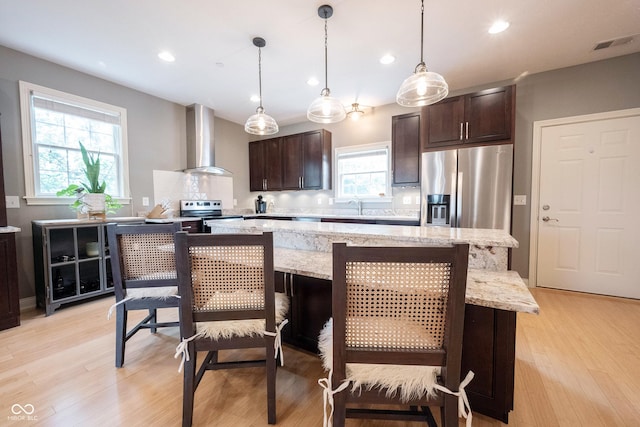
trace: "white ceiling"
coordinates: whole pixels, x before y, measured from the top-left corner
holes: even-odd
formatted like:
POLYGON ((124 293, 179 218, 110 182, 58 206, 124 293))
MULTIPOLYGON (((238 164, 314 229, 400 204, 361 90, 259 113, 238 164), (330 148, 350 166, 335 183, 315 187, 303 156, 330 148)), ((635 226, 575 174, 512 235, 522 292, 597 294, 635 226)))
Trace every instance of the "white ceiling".
MULTIPOLYGON (((258 107, 248 99, 258 92, 258 53, 251 40, 255 35, 265 38, 267 45, 262 50, 264 108, 281 126, 306 120, 306 109, 324 86, 324 21, 317 15, 317 8, 325 1, 283 0, 0 0, 0 44, 108 80, 184 105, 202 103, 214 109, 217 116, 242 124, 258 107), (171 50, 177 60, 173 63, 164 63, 157 58, 158 51, 171 50), (305 83, 312 75, 320 80, 320 86, 310 87, 305 83)), ((428 68, 443 75, 453 91, 498 81, 520 78, 525 75, 599 60, 640 51, 640 0, 425 0, 425 58, 428 68), (598 42, 636 34, 631 43, 593 52, 598 42), (510 21, 512 26, 504 33, 493 35, 486 33, 490 24, 498 18, 510 21)), ((328 87, 347 106, 356 101, 370 107, 393 103, 401 82, 412 73, 420 58, 420 0, 333 0, 334 15, 328 21, 328 87), (386 53, 394 54, 398 60, 390 65, 379 64, 379 58, 386 53)))

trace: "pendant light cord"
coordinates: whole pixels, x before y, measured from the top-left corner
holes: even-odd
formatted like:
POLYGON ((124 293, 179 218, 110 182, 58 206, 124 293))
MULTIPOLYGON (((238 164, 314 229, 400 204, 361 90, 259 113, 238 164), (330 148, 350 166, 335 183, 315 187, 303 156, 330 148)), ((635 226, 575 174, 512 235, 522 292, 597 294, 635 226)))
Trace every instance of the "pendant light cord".
POLYGON ((325 43, 324 47, 325 53, 325 88, 328 88, 328 64, 327 66, 328 60, 328 55, 327 53, 328 49, 327 22, 328 18, 327 17, 327 12, 325 9, 324 13, 325 27, 324 29, 325 33, 325 43))
POLYGON ((261 49, 259 46, 258 50, 259 64, 259 101, 260 109, 263 109, 262 99, 261 80, 261 49))
POLYGON ((424 65, 423 55, 424 49, 424 0, 422 0, 421 3, 421 42, 420 65, 424 65))

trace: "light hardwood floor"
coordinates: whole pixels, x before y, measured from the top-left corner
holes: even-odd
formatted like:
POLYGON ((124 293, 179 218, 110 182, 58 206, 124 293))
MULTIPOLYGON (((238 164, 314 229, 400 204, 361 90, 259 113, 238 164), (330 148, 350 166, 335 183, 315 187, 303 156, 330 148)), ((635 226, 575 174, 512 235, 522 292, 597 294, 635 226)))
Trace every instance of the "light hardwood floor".
MULTIPOLYGON (((0 332, 0 425, 89 426, 180 426, 183 377, 177 372, 179 361, 173 358, 178 338, 177 329, 165 329, 153 336, 144 330, 129 341, 123 369, 114 368, 114 342, 115 320, 105 318, 113 298, 103 299, 59 310, 47 318, 39 311, 23 313, 21 327, 0 332), (13 404, 33 405, 35 420, 11 419, 13 404)), ((640 426, 640 301, 596 296, 535 288, 533 293, 541 308, 540 316, 518 314, 515 389, 515 410, 511 413, 509 426, 640 426)), ((195 396, 194 426, 266 426, 266 395, 263 371, 257 367, 249 369, 207 373, 195 396)), ((324 375, 317 357, 285 347, 285 366, 277 374, 277 417, 279 426, 322 426, 322 398, 317 379, 324 375)), ((348 427, 388 426, 407 427, 421 424, 348 420, 348 427)), ((502 426, 500 422, 475 413, 472 424, 477 427, 502 426)), ((161 318, 170 319, 176 314, 164 311, 161 318)))

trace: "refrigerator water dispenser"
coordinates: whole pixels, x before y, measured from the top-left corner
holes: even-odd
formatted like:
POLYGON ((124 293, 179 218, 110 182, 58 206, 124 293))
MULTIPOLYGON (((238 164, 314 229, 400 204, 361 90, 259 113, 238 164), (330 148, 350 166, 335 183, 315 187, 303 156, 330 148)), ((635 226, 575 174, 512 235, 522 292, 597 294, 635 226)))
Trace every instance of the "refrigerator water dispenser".
POLYGON ((449 214, 450 210, 450 195, 444 194, 429 194, 427 197, 427 224, 434 225, 450 226, 450 218, 449 214))

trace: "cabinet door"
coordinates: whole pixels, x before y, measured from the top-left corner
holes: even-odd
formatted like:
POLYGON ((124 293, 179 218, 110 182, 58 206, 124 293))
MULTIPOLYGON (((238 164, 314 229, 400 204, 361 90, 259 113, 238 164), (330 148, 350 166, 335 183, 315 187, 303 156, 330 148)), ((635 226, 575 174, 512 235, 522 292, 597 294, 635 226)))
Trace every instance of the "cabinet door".
POLYGON ((304 133, 302 142, 303 162, 302 189, 330 189, 330 148, 327 150, 326 132, 321 130, 304 133))
POLYGON ((291 307, 289 322, 291 327, 291 334, 282 338, 288 342, 298 347, 314 353, 318 352, 318 334, 326 322, 331 316, 331 281, 308 277, 289 274, 289 280, 288 287, 290 291, 291 307))
POLYGON ((465 97, 465 143, 476 143, 507 140, 511 138, 513 107, 512 97, 513 93, 513 86, 494 88, 470 94, 465 97))
POLYGON ((15 238, 13 233, 0 234, 0 330, 18 326, 20 323, 19 298, 16 253, 15 238))
POLYGON ((421 113, 411 113, 392 117, 392 157, 393 179, 393 185, 418 185, 420 178, 420 155, 421 151, 420 136, 420 127, 421 113))
POLYGON ((265 163, 264 146, 262 141, 249 142, 249 163, 250 185, 250 191, 264 191, 266 187, 264 168, 265 163))
POLYGON ((459 96, 457 97, 448 98, 437 103, 423 108, 423 113, 425 116, 425 145, 424 150, 446 146, 456 145, 462 143, 463 135, 464 106, 465 107, 464 97, 459 96))
POLYGON ((266 181, 266 190, 273 191, 282 189, 282 165, 281 142, 281 138, 274 138, 263 141, 264 147, 264 170, 266 181))
POLYGON ((467 392, 470 403, 474 411, 500 420, 507 424, 509 412, 513 409, 514 377, 516 322, 516 313, 514 312, 467 304, 465 310, 461 372, 461 380, 471 369, 475 374, 474 379, 467 388, 467 392))
POLYGON ((303 157, 302 146, 303 138, 302 133, 288 136, 282 138, 282 168, 283 172, 282 189, 287 190, 297 190, 302 188, 301 181, 303 174, 302 168, 303 166, 303 157))

